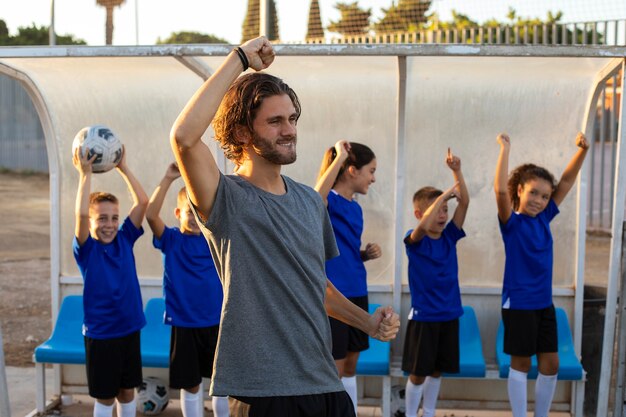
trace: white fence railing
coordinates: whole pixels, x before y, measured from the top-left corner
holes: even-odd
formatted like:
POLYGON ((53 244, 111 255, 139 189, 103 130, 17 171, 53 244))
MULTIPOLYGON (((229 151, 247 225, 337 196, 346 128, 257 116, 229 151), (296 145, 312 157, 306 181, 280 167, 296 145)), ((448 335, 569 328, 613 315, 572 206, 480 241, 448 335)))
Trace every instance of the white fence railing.
POLYGON ((510 25, 471 27, 465 28, 447 28, 423 30, 407 32, 396 32, 339 36, 334 36, 327 38, 309 38, 306 43, 329 43, 333 44, 356 43, 390 43, 475 44, 520 45, 587 45, 626 46, 626 19, 587 22, 557 23, 534 25, 510 25))

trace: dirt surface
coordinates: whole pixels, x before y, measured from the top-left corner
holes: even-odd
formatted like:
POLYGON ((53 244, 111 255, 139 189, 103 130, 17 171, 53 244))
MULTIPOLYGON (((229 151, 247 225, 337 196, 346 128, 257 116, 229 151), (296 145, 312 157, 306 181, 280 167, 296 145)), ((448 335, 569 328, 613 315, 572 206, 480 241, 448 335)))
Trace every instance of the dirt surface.
MULTIPOLYGON (((6 365, 11 366, 32 366, 33 349, 48 337, 51 329, 50 316, 50 296, 49 187, 49 178, 43 175, 25 175, 6 173, 0 173, 0 323, 2 327, 6 365)), ((585 279, 586 283, 605 287, 608 268, 609 244, 608 235, 594 234, 587 237, 585 279)))
POLYGON ((51 327, 50 264, 49 218, 50 214, 49 191, 49 178, 44 175, 24 175, 0 173, 0 323, 2 330, 6 365, 11 366, 32 366, 33 349, 49 336, 51 327))

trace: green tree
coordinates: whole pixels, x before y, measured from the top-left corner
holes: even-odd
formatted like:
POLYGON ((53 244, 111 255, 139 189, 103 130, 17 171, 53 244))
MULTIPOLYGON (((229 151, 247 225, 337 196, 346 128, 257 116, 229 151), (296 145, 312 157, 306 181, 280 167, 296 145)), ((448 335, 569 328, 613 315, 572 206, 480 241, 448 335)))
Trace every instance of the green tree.
POLYGON ((321 19, 320 9, 318 0, 311 0, 308 17, 308 21, 306 37, 306 40, 324 38, 324 31, 321 19))
POLYGON ((369 31, 371 14, 371 9, 364 9, 360 8, 357 1, 350 3, 338 3, 334 6, 341 14, 339 21, 331 21, 327 28, 330 31, 339 33, 343 35, 358 35, 367 33, 369 31))
POLYGON ((0 19, 0 39, 4 38, 8 38, 9 36, 8 26, 4 20, 0 19))
POLYGON ((112 45, 113 29, 114 29, 113 20, 113 11, 115 6, 121 6, 126 0, 96 0, 96 4, 100 6, 105 7, 106 11, 106 20, 105 29, 106 41, 106 45, 112 45))
MULTIPOLYGON (((34 22, 31 27, 18 27, 18 33, 14 36, 10 36, 5 22, 0 19, 0 45, 21 46, 49 45, 49 26, 42 26, 38 27, 34 22)), ((57 35, 56 40, 57 45, 86 45, 85 41, 81 39, 75 39, 73 35, 57 35)))
POLYGON ((425 15, 431 4, 431 0, 400 0, 396 6, 393 2, 391 7, 387 9, 382 9, 384 15, 378 22, 374 24, 374 30, 378 32, 417 31, 427 20, 425 15))
MULTIPOLYGON (((242 28, 242 43, 250 39, 258 37, 260 32, 260 0, 248 0, 248 5, 242 28)), ((268 9, 269 31, 266 35, 269 40, 280 40, 277 11, 274 0, 268 0, 268 9)))
POLYGON ((204 34, 197 32, 182 31, 173 33, 167 38, 162 40, 158 38, 156 43, 159 44, 213 44, 217 43, 224 44, 230 43, 224 39, 218 37, 210 34, 204 34))

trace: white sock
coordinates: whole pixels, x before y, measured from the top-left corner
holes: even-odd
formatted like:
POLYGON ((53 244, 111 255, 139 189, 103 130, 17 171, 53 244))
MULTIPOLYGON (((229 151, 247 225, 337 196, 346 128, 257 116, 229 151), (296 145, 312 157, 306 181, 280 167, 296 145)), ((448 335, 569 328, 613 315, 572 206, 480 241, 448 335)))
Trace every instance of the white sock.
POLYGON ((343 384, 346 391, 350 397, 353 403, 355 414, 357 411, 357 379, 356 375, 351 377, 342 377, 341 380, 343 384))
POLYGON ((424 384, 416 385, 411 382, 408 378, 405 390, 405 413, 406 417, 417 417, 417 414, 419 407, 422 395, 424 384))
POLYGON ((120 417, 135 417, 137 413, 136 402, 135 398, 133 398, 130 402, 124 403, 117 401, 117 416, 120 417))
POLYGON ((539 373, 536 381, 535 390, 535 417, 547 417, 549 412, 553 397, 557 381, 557 374, 553 375, 544 375, 539 373))
POLYGON ((202 395, 201 390, 196 393, 192 393, 181 388, 180 392, 180 396, 181 410, 184 417, 201 417, 200 412, 201 407, 202 395))
POLYGON ((94 417, 112 417, 113 413, 114 403, 109 406, 106 405, 101 403, 96 400, 94 405, 93 416, 94 417))
POLYGON ((229 417, 229 406, 228 397, 217 397, 213 396, 212 399, 212 403, 213 415, 216 417, 229 417))
POLYGON ((423 417, 435 417, 435 410, 441 384, 441 378, 428 376, 424 382, 423 395, 423 402, 422 406, 423 410, 423 417))
POLYGON ((527 413, 527 373, 510 368, 508 379, 508 393, 513 417, 526 417, 527 413))

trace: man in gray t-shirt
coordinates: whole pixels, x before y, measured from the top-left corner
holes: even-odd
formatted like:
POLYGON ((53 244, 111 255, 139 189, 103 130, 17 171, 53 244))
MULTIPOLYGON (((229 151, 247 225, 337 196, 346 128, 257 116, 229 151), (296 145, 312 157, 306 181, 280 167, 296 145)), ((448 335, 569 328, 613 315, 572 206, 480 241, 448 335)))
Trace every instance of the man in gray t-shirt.
POLYGON ((325 277, 325 261, 338 254, 328 214, 320 197, 313 189, 281 175, 281 166, 296 161, 297 122, 300 115, 300 104, 294 91, 278 78, 259 72, 238 76, 249 67, 257 71, 268 68, 274 58, 273 47, 263 36, 249 41, 232 51, 211 78, 201 86, 180 114, 172 129, 171 144, 187 187, 189 197, 212 251, 217 269, 224 286, 224 299, 220 331, 211 388, 212 395, 234 397, 232 411, 238 415, 297 416, 319 409, 319 416, 355 416, 355 410, 338 377, 331 354, 328 314, 382 340, 394 339, 399 327, 399 318, 390 307, 380 308, 371 316, 342 296, 325 277), (211 122, 225 155, 237 165, 236 175, 225 175, 220 172, 208 147, 200 139, 211 122))

